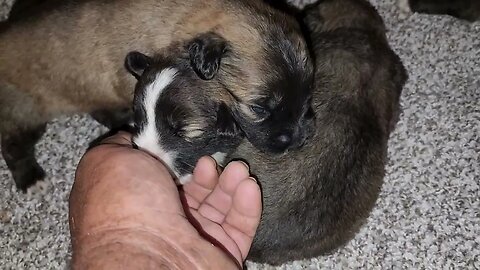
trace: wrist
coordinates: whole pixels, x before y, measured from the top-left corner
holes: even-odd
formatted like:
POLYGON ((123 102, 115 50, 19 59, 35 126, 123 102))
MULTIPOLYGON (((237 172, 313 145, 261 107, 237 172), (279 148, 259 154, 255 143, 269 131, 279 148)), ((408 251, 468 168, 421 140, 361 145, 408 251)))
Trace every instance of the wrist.
POLYGON ((179 235, 174 239, 143 230, 122 229, 118 230, 104 231, 87 235, 78 240, 73 239, 72 246, 73 250, 72 269, 144 269, 239 269, 237 265, 222 251, 199 236, 194 236, 187 232, 185 234, 179 235))

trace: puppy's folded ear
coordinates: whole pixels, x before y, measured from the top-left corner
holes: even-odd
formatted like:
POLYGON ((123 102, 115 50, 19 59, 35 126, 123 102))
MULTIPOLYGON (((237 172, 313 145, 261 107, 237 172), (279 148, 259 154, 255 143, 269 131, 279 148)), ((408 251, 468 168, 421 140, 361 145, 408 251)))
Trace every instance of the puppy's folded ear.
POLYGON ((217 132, 220 136, 231 137, 236 137, 240 135, 241 131, 236 122, 232 114, 225 103, 221 103, 218 108, 217 115, 217 132))
POLYGON ((124 67, 138 80, 145 70, 152 62, 152 58, 146 55, 136 51, 130 51, 125 58, 124 67))
POLYGON ((210 32, 200 35, 187 44, 187 48, 189 53, 191 66, 200 78, 204 80, 210 80, 214 78, 218 71, 220 66, 221 60, 225 53, 227 49, 227 41, 223 38, 217 34, 210 32))

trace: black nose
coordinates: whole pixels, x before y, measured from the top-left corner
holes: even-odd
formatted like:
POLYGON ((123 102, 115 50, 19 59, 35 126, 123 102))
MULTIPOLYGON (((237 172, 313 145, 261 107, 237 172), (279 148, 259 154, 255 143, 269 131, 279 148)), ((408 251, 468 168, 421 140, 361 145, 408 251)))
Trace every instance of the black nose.
POLYGON ((275 138, 275 144, 280 148, 286 148, 291 145, 292 139, 291 135, 287 134, 281 134, 275 138))

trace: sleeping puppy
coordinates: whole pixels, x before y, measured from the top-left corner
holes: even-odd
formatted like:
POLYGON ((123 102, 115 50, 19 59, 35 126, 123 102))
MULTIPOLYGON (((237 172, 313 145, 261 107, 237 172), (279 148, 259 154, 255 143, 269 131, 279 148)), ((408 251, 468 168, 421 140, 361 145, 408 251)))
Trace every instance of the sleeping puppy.
POLYGON ((227 106, 244 134, 256 147, 266 152, 281 152, 302 146, 309 130, 308 110, 313 80, 313 67, 298 23, 292 18, 257 0, 140 0, 136 1, 126 0, 43 0, 44 6, 38 11, 19 7, 14 20, 4 25, 0 31, 0 128, 2 153, 18 188, 24 190, 46 175, 34 156, 34 146, 43 133, 47 122, 56 116, 80 113, 92 113, 95 119, 104 122, 120 111, 120 122, 128 120, 128 109, 132 103, 135 80, 123 70, 123 59, 128 52, 135 49, 151 55, 175 43, 188 44, 190 64, 201 80, 210 80, 215 74, 219 81, 219 87, 225 88, 233 99, 227 106), (216 72, 221 59, 222 64, 216 72), (28 16, 22 17, 24 11, 28 16))
POLYGON ((315 86, 313 92, 313 109, 316 116, 314 133, 302 148, 277 155, 263 153, 245 140, 228 159, 242 159, 248 162, 252 172, 260 182, 263 194, 263 214, 248 259, 258 262, 280 264, 287 261, 314 257, 329 252, 342 245, 354 236, 371 211, 382 185, 387 155, 387 141, 399 115, 399 98, 407 76, 401 61, 391 49, 385 35, 385 27, 380 16, 368 2, 363 0, 324 0, 305 8, 304 18, 315 57, 315 86))
MULTIPOLYGON (((312 137, 306 139, 303 147, 278 154, 263 152, 247 140, 243 140, 238 148, 225 159, 240 159, 249 163, 252 174, 258 179, 262 188, 263 200, 262 218, 248 258, 254 261, 280 265, 287 261, 314 257, 329 252, 345 243, 354 236, 373 208, 382 184, 387 156, 387 144, 389 136, 398 119, 400 94, 407 79, 406 72, 399 58, 391 49, 387 41, 383 21, 377 12, 366 0, 324 0, 306 8, 303 16, 314 53, 316 65, 312 112, 302 106, 306 118, 315 123, 312 137)), ((182 67, 154 68, 165 65, 156 64, 147 72, 143 73, 137 86, 135 102, 136 120, 139 130, 134 139, 140 148, 147 150, 164 160, 180 177, 180 182, 185 183, 194 163, 202 155, 215 153, 219 151, 228 154, 229 148, 234 147, 242 136, 235 127, 236 119, 229 129, 232 137, 227 136, 206 144, 223 129, 218 118, 229 119, 228 114, 219 113, 220 106, 214 104, 227 104, 223 110, 235 115, 236 108, 230 102, 231 97, 215 92, 191 91, 196 88, 208 89, 203 81, 199 80, 184 66, 191 76, 177 77, 182 67), (198 137, 200 147, 188 144, 182 130, 194 130, 196 135, 196 123, 205 123, 198 137), (195 156, 183 170, 179 166, 183 163, 176 158, 186 158, 182 153, 195 156), (224 148, 219 148, 230 139, 233 141, 224 148), (175 136, 173 130, 180 130, 179 135, 175 136), (216 101, 208 104, 209 97, 216 101), (207 150, 206 145, 213 146, 207 150)), ((279 96, 280 101, 288 104, 292 96, 279 96)))
POLYGON ((205 80, 198 76, 190 64, 188 53, 180 51, 175 53, 168 49, 168 53, 161 54, 151 57, 138 52, 130 52, 125 58, 125 67, 138 81, 135 88, 133 107, 134 113, 134 135, 132 140, 135 147, 148 152, 162 161, 167 165, 178 184, 185 184, 190 180, 193 169, 199 158, 206 155, 211 155, 220 163, 224 162, 225 155, 232 152, 242 141, 243 135, 233 117, 231 109, 227 106, 232 98, 227 90, 218 79, 205 80))

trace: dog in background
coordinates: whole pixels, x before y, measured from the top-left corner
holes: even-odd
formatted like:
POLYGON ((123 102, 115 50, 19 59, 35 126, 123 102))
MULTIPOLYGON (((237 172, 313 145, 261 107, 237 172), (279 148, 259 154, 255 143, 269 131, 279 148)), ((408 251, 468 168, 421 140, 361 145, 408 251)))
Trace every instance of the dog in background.
MULTIPOLYGON (((174 43, 188 43, 191 66, 201 79, 208 80, 215 74, 223 88, 228 90, 233 99, 227 106, 239 127, 248 139, 258 148, 268 152, 280 152, 301 146, 305 140, 311 116, 308 112, 313 76, 313 67, 298 23, 292 18, 257 0, 184 0, 100 0, 96 1, 82 0, 39 0, 45 7, 38 10, 17 8, 13 20, 3 25, 0 34, 0 126, 2 153, 18 188, 24 190, 46 175, 34 156, 34 146, 43 133, 47 122, 60 115, 102 112, 95 118, 103 122, 110 120, 118 111, 127 112, 132 103, 135 80, 123 68, 123 58, 129 51, 138 50, 147 55, 152 55, 174 43), (222 39, 206 39, 204 34, 212 32, 222 39), (220 59, 222 64, 217 72, 220 59), (209 46, 210 41, 217 46, 209 46), (21 16, 24 11, 28 16, 21 16)), ((115 122, 125 122, 128 118, 128 112, 126 118, 115 122)))
POLYGON ((454 17, 472 22, 476 21, 480 19, 480 1, 476 0, 454 0, 456 1, 448 0, 409 0, 409 4, 412 11, 421 13, 434 14, 444 14, 454 16, 454 17))
POLYGON ((480 1, 476 0, 407 0, 397 0, 400 8, 405 15, 411 12, 415 12, 428 14, 443 15, 448 15, 464 20, 472 22, 476 21, 480 19, 480 1))

